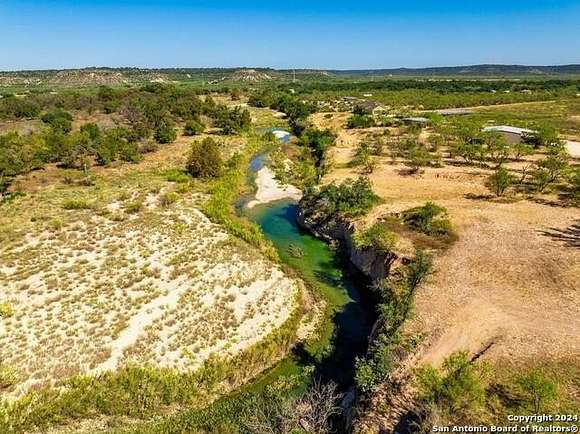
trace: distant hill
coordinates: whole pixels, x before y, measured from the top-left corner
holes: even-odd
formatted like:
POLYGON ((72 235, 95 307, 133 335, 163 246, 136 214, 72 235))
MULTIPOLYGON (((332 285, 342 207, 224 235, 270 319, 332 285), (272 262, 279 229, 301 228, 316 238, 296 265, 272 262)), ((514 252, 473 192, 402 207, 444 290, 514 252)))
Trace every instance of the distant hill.
POLYGON ((360 70, 331 70, 330 73, 337 75, 382 75, 405 76, 531 76, 554 75, 580 75, 580 64, 549 66, 504 65, 485 64, 481 65, 442 67, 413 68, 378 69, 360 70))
POLYGON ((0 86, 37 86, 42 85, 71 86, 137 84, 151 82, 173 82, 200 81, 205 83, 216 84, 226 81, 252 83, 277 80, 325 80, 344 77, 404 76, 411 77, 512 77, 520 76, 541 77, 580 75, 580 63, 571 65, 547 66, 503 65, 481 65, 465 66, 418 68, 342 70, 289 69, 279 70, 268 68, 121 68, 93 67, 77 69, 17 71, 0 72, 0 86))

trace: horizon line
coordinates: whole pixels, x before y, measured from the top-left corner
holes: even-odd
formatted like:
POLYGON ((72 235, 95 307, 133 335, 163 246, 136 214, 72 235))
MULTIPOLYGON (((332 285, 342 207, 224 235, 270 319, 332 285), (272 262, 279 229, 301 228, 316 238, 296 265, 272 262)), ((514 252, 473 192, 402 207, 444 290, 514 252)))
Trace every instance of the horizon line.
POLYGON ((329 68, 307 67, 290 67, 278 68, 270 66, 164 66, 98 66, 94 65, 88 66, 34 69, 1 69, 0 73, 37 72, 64 71, 99 69, 107 69, 160 70, 222 70, 241 70, 248 69, 282 71, 288 71, 292 70, 301 71, 336 71, 340 72, 361 71, 375 71, 422 70, 452 68, 489 67, 514 67, 537 68, 572 67, 576 66, 580 67, 580 61, 576 63, 546 64, 491 63, 483 63, 452 65, 441 65, 418 67, 409 67, 405 66, 372 68, 359 67, 355 68, 329 68))

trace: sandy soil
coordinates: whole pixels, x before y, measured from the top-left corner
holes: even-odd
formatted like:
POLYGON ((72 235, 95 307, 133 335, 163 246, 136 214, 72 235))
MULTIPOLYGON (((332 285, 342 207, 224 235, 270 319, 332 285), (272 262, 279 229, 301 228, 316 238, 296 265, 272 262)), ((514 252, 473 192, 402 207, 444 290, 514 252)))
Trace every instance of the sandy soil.
MULTIPOLYGON (((493 342, 485 357, 496 360, 529 360, 570 358, 580 360, 580 250, 573 226, 579 222, 580 214, 577 208, 558 206, 548 197, 536 201, 521 199, 515 201, 491 199, 484 182, 491 170, 461 165, 447 165, 442 168, 428 168, 420 175, 405 175, 405 165, 382 156, 378 166, 370 177, 375 191, 386 201, 368 215, 371 220, 391 212, 398 212, 431 200, 446 207, 460 240, 436 258, 436 274, 418 291, 416 299, 416 317, 409 325, 409 333, 425 332, 424 352, 420 362, 440 363, 450 352, 467 349, 474 353, 493 342)), ((339 140, 331 155, 336 167, 324 181, 339 180, 359 175, 345 164, 351 159, 357 142, 357 133, 348 130, 339 132, 339 140)))
POLYGON ((290 199, 299 200, 302 196, 302 192, 292 185, 282 186, 280 184, 275 178, 274 172, 266 166, 257 172, 256 183, 257 191, 255 195, 255 199, 251 200, 247 205, 248 208, 252 208, 257 205, 271 202, 282 199, 290 199))
MULTIPOLYGON (((230 236, 220 227, 211 223, 198 209, 203 197, 192 192, 180 193, 178 202, 166 207, 160 205, 160 195, 181 187, 152 174, 174 167, 183 167, 191 138, 180 137, 174 143, 163 146, 136 165, 119 164, 109 168, 93 167, 92 171, 99 183, 90 188, 63 184, 64 172, 52 165, 19 178, 17 183, 28 194, 0 212, 0 301, 8 301, 14 310, 14 316, 0 319, 0 363, 17 371, 18 385, 2 392, 4 397, 16 397, 32 387, 47 385, 74 375, 112 370, 129 361, 176 368, 182 370, 194 369, 213 354, 220 356, 236 353, 258 341, 284 322, 296 304, 297 282, 286 277, 278 267, 257 254, 254 249, 230 236), (63 203, 72 198, 86 200, 93 208, 84 210, 63 210, 63 203), (138 213, 128 211, 135 202, 143 203, 138 213)), ((227 137, 227 152, 234 152, 245 143, 241 137, 227 137)))
POLYGON ((566 147, 568 151, 569 154, 574 158, 580 158, 580 142, 571 141, 567 141, 566 143, 566 147))

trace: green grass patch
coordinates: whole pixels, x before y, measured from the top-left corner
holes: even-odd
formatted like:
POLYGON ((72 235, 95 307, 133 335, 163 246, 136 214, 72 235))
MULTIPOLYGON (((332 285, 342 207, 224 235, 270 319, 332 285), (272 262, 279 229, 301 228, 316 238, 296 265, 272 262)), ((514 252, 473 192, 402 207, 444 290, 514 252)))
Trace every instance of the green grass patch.
POLYGON ((224 172, 218 179, 214 181, 210 189, 210 199, 203 205, 202 210, 213 222, 221 225, 231 234, 260 249, 263 254, 271 260, 278 261, 278 255, 274 247, 264 236, 258 225, 236 215, 235 208, 235 203, 244 191, 246 187, 247 171, 251 157, 266 146, 259 136, 250 133, 247 137, 247 145, 243 152, 235 155, 230 159, 224 172))

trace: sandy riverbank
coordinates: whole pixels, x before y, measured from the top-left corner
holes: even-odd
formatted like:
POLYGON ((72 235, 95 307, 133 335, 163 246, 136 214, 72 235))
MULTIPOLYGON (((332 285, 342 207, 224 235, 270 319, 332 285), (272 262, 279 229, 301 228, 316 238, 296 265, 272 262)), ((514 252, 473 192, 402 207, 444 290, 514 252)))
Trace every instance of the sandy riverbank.
POLYGON ((256 178, 257 191, 254 199, 250 201, 247 205, 248 208, 282 199, 292 199, 299 200, 302 196, 302 191, 291 185, 283 186, 276 180, 273 171, 267 167, 264 167, 256 172, 257 177, 256 178))

